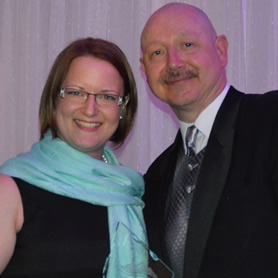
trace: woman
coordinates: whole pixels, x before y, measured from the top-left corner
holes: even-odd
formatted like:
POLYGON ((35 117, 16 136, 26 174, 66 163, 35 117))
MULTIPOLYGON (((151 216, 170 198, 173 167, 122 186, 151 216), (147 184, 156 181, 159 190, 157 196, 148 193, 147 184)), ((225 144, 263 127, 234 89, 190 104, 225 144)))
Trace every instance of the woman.
POLYGON ((41 133, 41 140, 32 146, 32 150, 4 163, 0 169, 0 234, 0 277, 101 277, 105 259, 109 256, 107 277, 137 277, 130 275, 136 266, 145 267, 146 255, 132 240, 126 244, 122 244, 125 239, 122 231, 130 232, 146 245, 145 228, 142 213, 143 203, 141 199, 144 189, 143 181, 140 175, 127 168, 120 166, 115 156, 105 145, 109 139, 117 146, 123 143, 133 124, 137 106, 137 96, 134 78, 130 67, 122 51, 113 43, 98 39, 87 38, 73 42, 60 53, 53 65, 43 91, 39 110, 41 133), (126 228, 116 233, 118 225, 126 228), (128 266, 131 272, 124 274, 128 266))

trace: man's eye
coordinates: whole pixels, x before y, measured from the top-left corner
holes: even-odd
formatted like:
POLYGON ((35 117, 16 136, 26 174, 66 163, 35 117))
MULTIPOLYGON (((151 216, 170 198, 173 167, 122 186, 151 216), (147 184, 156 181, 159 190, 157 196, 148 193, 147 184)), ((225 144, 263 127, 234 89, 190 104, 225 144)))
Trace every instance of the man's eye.
POLYGON ((184 45, 185 47, 189 47, 193 45, 190 43, 185 43, 184 45))
POLYGON ((159 50, 155 51, 154 50, 153 55, 155 55, 156 56, 161 54, 161 51, 159 50))

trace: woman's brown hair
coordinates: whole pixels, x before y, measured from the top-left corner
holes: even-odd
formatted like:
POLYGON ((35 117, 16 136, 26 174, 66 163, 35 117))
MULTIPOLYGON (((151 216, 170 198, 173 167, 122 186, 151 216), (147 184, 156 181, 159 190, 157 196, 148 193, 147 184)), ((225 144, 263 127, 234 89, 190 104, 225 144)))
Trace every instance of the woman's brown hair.
POLYGON ((61 52, 56 59, 52 67, 43 90, 41 99, 39 112, 40 126, 40 138, 42 139, 48 129, 50 129, 54 138, 57 137, 57 129, 55 117, 55 112, 58 94, 62 83, 66 76, 73 60, 78 57, 85 56, 92 56, 108 62, 116 68, 123 80, 124 86, 124 96, 129 96, 129 101, 122 109, 122 118, 119 122, 118 128, 110 139, 114 144, 116 146, 120 146, 124 141, 131 129, 133 125, 137 108, 137 92, 135 80, 130 66, 125 55, 118 46, 111 42, 100 39, 87 38, 74 41, 61 52))

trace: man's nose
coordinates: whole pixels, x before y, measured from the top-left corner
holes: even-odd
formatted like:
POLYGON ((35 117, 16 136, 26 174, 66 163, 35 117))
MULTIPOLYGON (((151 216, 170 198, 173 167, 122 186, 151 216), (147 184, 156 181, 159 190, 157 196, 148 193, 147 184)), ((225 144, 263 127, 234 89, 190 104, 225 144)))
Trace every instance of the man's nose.
POLYGON ((184 64, 181 53, 175 48, 173 47, 168 49, 168 67, 171 69, 175 69, 183 66, 184 64))

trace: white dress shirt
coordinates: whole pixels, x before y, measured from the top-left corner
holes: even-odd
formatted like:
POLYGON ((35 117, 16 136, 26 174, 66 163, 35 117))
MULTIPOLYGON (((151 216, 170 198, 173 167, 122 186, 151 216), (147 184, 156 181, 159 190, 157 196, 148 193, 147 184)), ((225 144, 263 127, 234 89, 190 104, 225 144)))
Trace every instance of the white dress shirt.
POLYGON ((195 149, 196 153, 200 152, 204 147, 206 147, 211 130, 217 113, 231 85, 227 84, 223 90, 212 103, 209 104, 200 114, 194 123, 189 123, 183 122, 179 120, 179 123, 182 136, 184 144, 184 149, 186 153, 185 137, 186 133, 188 127, 195 125, 199 131, 197 138, 196 145, 195 143, 196 148, 195 149))

